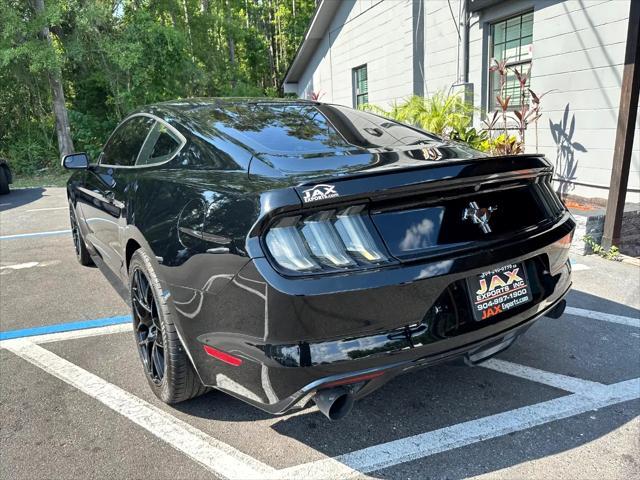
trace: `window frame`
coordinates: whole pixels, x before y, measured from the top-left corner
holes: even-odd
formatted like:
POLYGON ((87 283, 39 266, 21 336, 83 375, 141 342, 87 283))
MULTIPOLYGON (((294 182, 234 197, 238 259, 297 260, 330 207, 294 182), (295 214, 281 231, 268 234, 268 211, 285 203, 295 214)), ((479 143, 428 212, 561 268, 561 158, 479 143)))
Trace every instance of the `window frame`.
POLYGON ((102 148, 102 150, 98 159, 97 165, 103 167, 123 169, 139 169, 158 166, 170 162, 180 153, 187 141, 184 135, 166 121, 155 115, 144 112, 140 112, 128 116, 119 123, 108 138, 102 148), (169 158, 160 162, 138 165, 136 164, 140 155, 149 139, 149 135, 155 126, 155 122, 150 128, 136 156, 136 159, 133 165, 115 165, 102 163, 102 157, 104 149, 107 145, 113 136, 120 128, 124 124, 131 119, 140 116, 149 117, 157 122, 161 123, 179 140, 180 144, 173 155, 169 158))
POLYGON ((352 71, 352 79, 353 101, 353 109, 359 109, 358 98, 366 95, 366 100, 365 104, 369 102, 368 96, 369 92, 368 86, 369 82, 368 73, 368 65, 365 63, 353 68, 352 71), (363 94, 358 92, 358 71, 365 69, 367 80, 367 91, 363 94))
MULTIPOLYGON (((179 136, 174 133, 175 129, 171 129, 169 125, 165 122, 156 120, 155 122, 149 131, 136 157, 134 165, 139 167, 159 165, 167 162, 173 159, 179 152, 182 148, 184 144, 183 140, 179 136), (138 163, 150 140, 152 134, 158 127, 158 125, 166 127, 166 133, 176 142, 177 146, 173 152, 168 158, 153 162, 140 164, 138 163)), ((158 141, 162 133, 161 131, 154 141, 158 141)), ((153 155, 153 149, 148 153, 153 155)), ((149 156, 149 160, 152 160, 154 157, 149 156)), ((155 149, 156 144, 154 143, 153 147, 155 149)), ((161 156, 156 158, 162 158, 161 156)))
MULTIPOLYGON (((488 26, 487 47, 488 54, 487 57, 488 61, 487 72, 487 105, 486 103, 487 112, 490 113, 500 108, 494 96, 493 73, 488 70, 493 64, 494 56, 494 30, 496 25, 507 22, 512 19, 520 17, 520 33, 522 33, 522 17, 529 14, 532 14, 532 23, 531 44, 533 47, 533 25, 535 9, 531 8, 507 15, 499 18, 491 19, 486 25, 488 26)), ((531 66, 533 62, 533 53, 528 60, 511 61, 506 64, 507 67, 519 67, 523 65, 529 65, 527 71, 531 72, 531 66)), ((519 102, 518 105, 510 104, 508 111, 516 111, 519 107, 519 102)), ((520 47, 522 47, 521 42, 523 37, 519 35, 520 47)), ((528 89, 530 87, 531 76, 528 79, 528 89)), ((505 32, 505 41, 503 42, 506 47, 506 29, 505 32)))

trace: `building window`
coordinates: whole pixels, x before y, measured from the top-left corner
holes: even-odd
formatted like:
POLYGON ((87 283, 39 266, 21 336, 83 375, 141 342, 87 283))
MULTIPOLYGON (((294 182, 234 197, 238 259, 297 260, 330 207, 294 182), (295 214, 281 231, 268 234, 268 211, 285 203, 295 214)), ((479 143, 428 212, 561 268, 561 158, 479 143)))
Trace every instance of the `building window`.
MULTIPOLYGON (((494 59, 499 61, 506 60, 509 70, 504 88, 504 97, 510 96, 510 109, 518 109, 521 102, 519 83, 513 71, 514 67, 525 73, 531 70, 532 44, 533 12, 528 12, 492 24, 490 34, 490 57, 492 65, 494 59)), ((489 110, 493 111, 498 107, 496 96, 501 94, 500 78, 498 72, 491 72, 489 89, 490 93, 489 110)), ((528 102, 528 93, 525 89, 525 103, 528 102)), ((527 78, 527 89, 529 86, 530 78, 527 78)))
POLYGON ((354 101, 354 105, 357 109, 363 105, 368 103, 368 84, 367 67, 368 66, 364 65, 353 69, 353 81, 354 101))

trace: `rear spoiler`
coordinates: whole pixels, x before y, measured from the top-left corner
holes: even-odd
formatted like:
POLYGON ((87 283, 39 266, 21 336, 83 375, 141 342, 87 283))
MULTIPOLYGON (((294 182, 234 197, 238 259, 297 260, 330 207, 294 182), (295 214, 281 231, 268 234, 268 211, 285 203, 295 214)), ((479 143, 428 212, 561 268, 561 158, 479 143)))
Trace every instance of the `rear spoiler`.
POLYGON ((518 156, 492 157, 458 160, 420 166, 369 172, 363 171, 343 176, 321 178, 299 184, 294 188, 300 198, 304 208, 328 205, 334 203, 349 203, 364 200, 384 200, 434 192, 444 192, 473 186, 475 192, 489 188, 495 183, 518 182, 528 179, 552 175, 553 168, 543 155, 522 155, 518 156))

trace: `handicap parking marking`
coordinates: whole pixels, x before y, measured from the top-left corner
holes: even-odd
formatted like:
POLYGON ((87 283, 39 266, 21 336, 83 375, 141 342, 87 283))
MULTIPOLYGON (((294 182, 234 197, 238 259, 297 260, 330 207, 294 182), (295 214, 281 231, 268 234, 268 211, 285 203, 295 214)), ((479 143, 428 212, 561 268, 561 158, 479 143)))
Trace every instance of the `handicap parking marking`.
POLYGON ((52 333, 41 334, 27 337, 20 337, 9 339, 0 340, 0 348, 8 348, 13 344, 24 340, 28 340, 34 344, 42 344, 59 342, 63 341, 79 339, 96 336, 117 334, 133 331, 130 321, 116 324, 101 327, 89 328, 77 330, 69 330, 52 333))
POLYGON ((590 310, 568 306, 564 309, 566 314, 615 323, 633 327, 640 328, 640 318, 629 317, 590 310))
POLYGON ((8 235, 0 236, 0 240, 11 240, 23 238, 41 237, 63 235, 71 233, 70 228, 65 230, 61 230, 38 232, 27 233, 8 235))
POLYGON ((56 333, 65 332, 79 331, 119 324, 131 324, 131 315, 122 315, 120 316, 108 317, 99 319, 70 322, 55 324, 16 330, 0 331, 0 341, 29 337, 39 336, 56 333))
MULTIPOLYGON (((54 343, 62 341, 80 339, 90 337, 123 333, 128 332, 133 332, 131 321, 102 327, 98 327, 80 330, 73 330, 28 337, 28 340, 36 344, 54 343)), ((16 340, 5 340, 0 342, 0 348, 4 348, 4 343, 10 343, 16 340)))
POLYGON ((64 359, 26 339, 7 341, 3 346, 13 353, 102 403, 125 417, 200 464, 216 475, 231 479, 253 479, 273 477, 275 469, 245 454, 234 448, 207 435, 198 429, 99 377, 64 359))

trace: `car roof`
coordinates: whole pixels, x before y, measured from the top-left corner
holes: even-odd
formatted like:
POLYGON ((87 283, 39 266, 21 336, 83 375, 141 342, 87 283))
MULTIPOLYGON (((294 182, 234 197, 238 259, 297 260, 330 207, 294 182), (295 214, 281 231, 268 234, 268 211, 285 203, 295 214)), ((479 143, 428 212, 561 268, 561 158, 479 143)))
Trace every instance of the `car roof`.
POLYGON ((239 104, 290 105, 311 105, 320 103, 314 101, 299 99, 276 98, 264 97, 194 97, 157 103, 141 107, 136 113, 143 112, 152 113, 161 117, 165 115, 168 117, 191 117, 190 113, 198 111, 204 108, 208 108, 213 107, 217 108, 232 107, 239 104))

